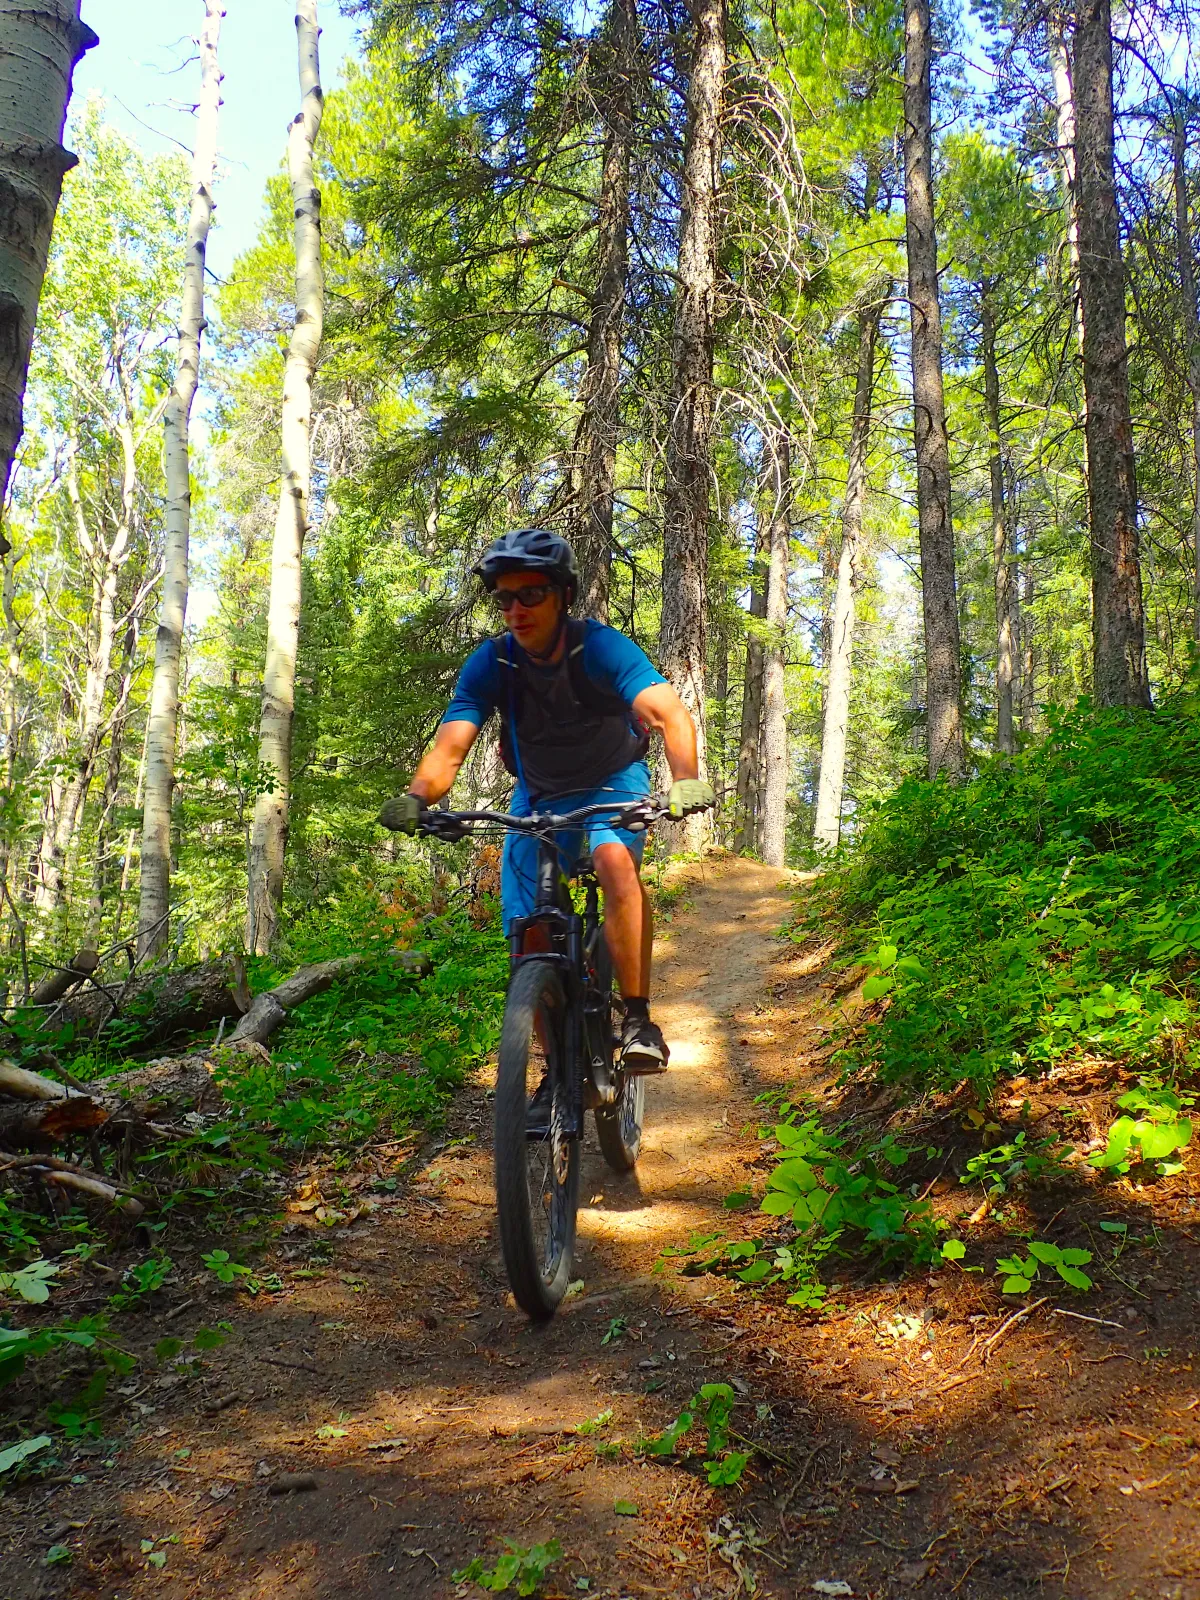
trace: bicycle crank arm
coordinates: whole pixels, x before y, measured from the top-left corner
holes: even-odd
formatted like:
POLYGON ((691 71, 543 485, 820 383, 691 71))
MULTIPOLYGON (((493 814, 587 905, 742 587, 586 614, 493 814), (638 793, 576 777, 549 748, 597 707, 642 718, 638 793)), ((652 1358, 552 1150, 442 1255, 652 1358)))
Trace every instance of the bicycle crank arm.
POLYGON ((592 1060, 585 1083, 585 1108, 592 1111, 599 1106, 615 1104, 618 1092, 616 1077, 606 1063, 601 1058, 597 1057, 592 1060))

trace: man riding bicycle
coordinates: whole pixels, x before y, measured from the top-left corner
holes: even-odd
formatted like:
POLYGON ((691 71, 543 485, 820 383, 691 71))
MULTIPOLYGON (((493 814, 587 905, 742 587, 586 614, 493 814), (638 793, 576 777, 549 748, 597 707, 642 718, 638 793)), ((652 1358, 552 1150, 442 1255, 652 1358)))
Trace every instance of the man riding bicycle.
MULTIPOLYGON (((676 820, 713 804, 713 788, 698 777, 696 730, 685 705, 634 642, 609 626, 569 616, 580 582, 573 548, 560 535, 540 528, 509 531, 492 545, 474 569, 502 614, 508 631, 482 644, 467 658, 431 749, 421 761, 405 794, 386 803, 379 818, 386 827, 413 834, 421 812, 445 796, 485 722, 496 712, 501 723, 501 755, 516 781, 509 812, 524 817, 548 805, 561 812, 604 802, 635 802, 651 794, 646 755, 651 731, 661 732, 672 777, 668 812, 676 820)), ((638 873, 646 836, 597 821, 586 829, 586 841, 605 900, 605 932, 625 1010, 619 1049, 626 1072, 643 1075, 665 1072, 670 1051, 649 1013, 653 913, 638 873)), ((534 909, 538 841, 529 835, 507 835, 502 854, 501 900, 505 932, 534 909)), ((584 831, 556 834, 563 871, 570 874, 584 849, 584 831)))

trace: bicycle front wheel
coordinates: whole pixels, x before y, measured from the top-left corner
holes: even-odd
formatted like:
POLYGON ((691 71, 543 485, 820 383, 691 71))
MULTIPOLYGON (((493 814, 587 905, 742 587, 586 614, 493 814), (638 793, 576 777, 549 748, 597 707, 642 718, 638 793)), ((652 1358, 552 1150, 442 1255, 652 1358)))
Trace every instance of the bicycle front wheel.
POLYGON ((517 966, 509 989, 500 1044, 495 1111, 495 1181, 501 1245, 509 1282, 518 1305, 534 1320, 543 1321, 552 1317, 570 1281, 576 1226, 580 1169, 579 1140, 566 1137, 569 1089, 566 1055, 566 1000, 557 970, 548 962, 525 960, 517 966), (549 1133, 537 1139, 526 1135, 527 1105, 548 1073, 553 1099, 549 1133))

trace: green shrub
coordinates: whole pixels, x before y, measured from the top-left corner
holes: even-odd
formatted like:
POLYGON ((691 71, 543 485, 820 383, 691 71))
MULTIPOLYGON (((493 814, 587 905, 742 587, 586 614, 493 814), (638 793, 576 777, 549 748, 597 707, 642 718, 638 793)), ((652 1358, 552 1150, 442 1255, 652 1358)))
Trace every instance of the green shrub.
POLYGON ((992 760, 975 779, 960 786, 907 779, 865 818, 859 838, 822 879, 816 891, 819 914, 842 928, 846 956, 872 965, 865 998, 887 1002, 841 1059, 847 1068, 870 1062, 883 1078, 948 1089, 966 1079, 984 1096, 1000 1074, 1039 1069, 1075 1052, 1088 1052, 1132 1063, 1161 1058, 1168 1043, 1176 1061, 1193 1063, 1197 1020, 1196 964, 1200 951, 1200 725, 1192 701, 1155 711, 1078 709, 1054 715, 1048 738, 1007 761, 992 760))

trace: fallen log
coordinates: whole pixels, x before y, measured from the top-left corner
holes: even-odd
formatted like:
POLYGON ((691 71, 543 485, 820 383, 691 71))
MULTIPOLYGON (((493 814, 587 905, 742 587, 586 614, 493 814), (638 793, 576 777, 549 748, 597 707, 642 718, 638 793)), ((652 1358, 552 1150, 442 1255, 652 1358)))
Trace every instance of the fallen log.
POLYGON ((216 1063, 204 1055, 162 1059, 145 1067, 95 1080, 81 1092, 0 1063, 0 1094, 16 1073, 24 1080, 32 1079, 45 1088, 13 1101, 0 1098, 0 1147, 44 1151, 73 1137, 97 1131, 110 1143, 129 1135, 140 1149, 155 1142, 155 1128, 195 1112, 219 1112, 225 1103, 213 1077, 216 1063))
POLYGON ((43 1181, 74 1189, 91 1197, 104 1199, 133 1219, 141 1216, 145 1209, 143 1204, 123 1186, 77 1165, 48 1156, 26 1155, 17 1156, 0 1150, 0 1173, 12 1170, 18 1170, 43 1181))
POLYGON ((77 1094, 78 1090, 25 1069, 18 1068, 11 1062, 0 1060, 0 1094, 23 1100, 51 1101, 77 1094))
MULTIPOLYGON (((220 1113, 226 1105, 215 1077, 218 1051, 160 1058, 138 1068, 97 1079, 75 1088, 7 1062, 0 1062, 0 1148, 42 1152, 77 1136, 95 1134, 108 1145, 127 1140, 140 1151, 191 1131, 185 1119, 195 1114, 220 1113)), ((294 1009, 361 965, 363 957, 352 955, 307 966, 254 999, 225 1044, 233 1050, 269 1058, 264 1045, 294 1009)))
POLYGON ((241 1017, 252 1004, 244 964, 239 956, 226 956, 171 973, 152 973, 120 983, 96 984, 92 989, 65 998, 46 1018, 49 1025, 73 1024, 78 1031, 96 1035, 120 1018, 137 1031, 136 1048, 152 1047, 182 1034, 198 1032, 221 1021, 241 1017))
POLYGON ((0 1143, 13 1147, 28 1149, 46 1149, 75 1135, 88 1132, 107 1124, 112 1114, 112 1108, 99 1103, 90 1096, 73 1095, 55 1100, 21 1101, 0 1104, 0 1143))
POLYGON ((352 955, 311 965, 302 969, 272 989, 257 995, 229 1038, 231 1045, 247 1041, 262 1044, 276 1032, 286 1019, 288 1013, 306 1000, 326 989, 360 965, 363 959, 361 955, 352 955))
POLYGON ((62 998, 97 969, 100 959, 98 950, 85 948, 77 953, 66 968, 57 968, 45 977, 31 992, 28 1003, 33 1006, 49 1005, 62 998))
POLYGON ((71 1171, 57 1170, 44 1170, 40 1174, 44 1182, 80 1192, 92 1198, 103 1199, 133 1220, 144 1214, 144 1205, 135 1197, 121 1194, 119 1190, 103 1179, 71 1171))
POLYGON ((168 1057, 150 1062, 146 1066, 99 1079, 91 1086, 107 1100, 112 1100, 146 1119, 170 1120, 187 1112, 217 1111, 223 1108, 223 1098, 213 1076, 217 1064, 206 1054, 191 1054, 183 1057, 168 1057))

